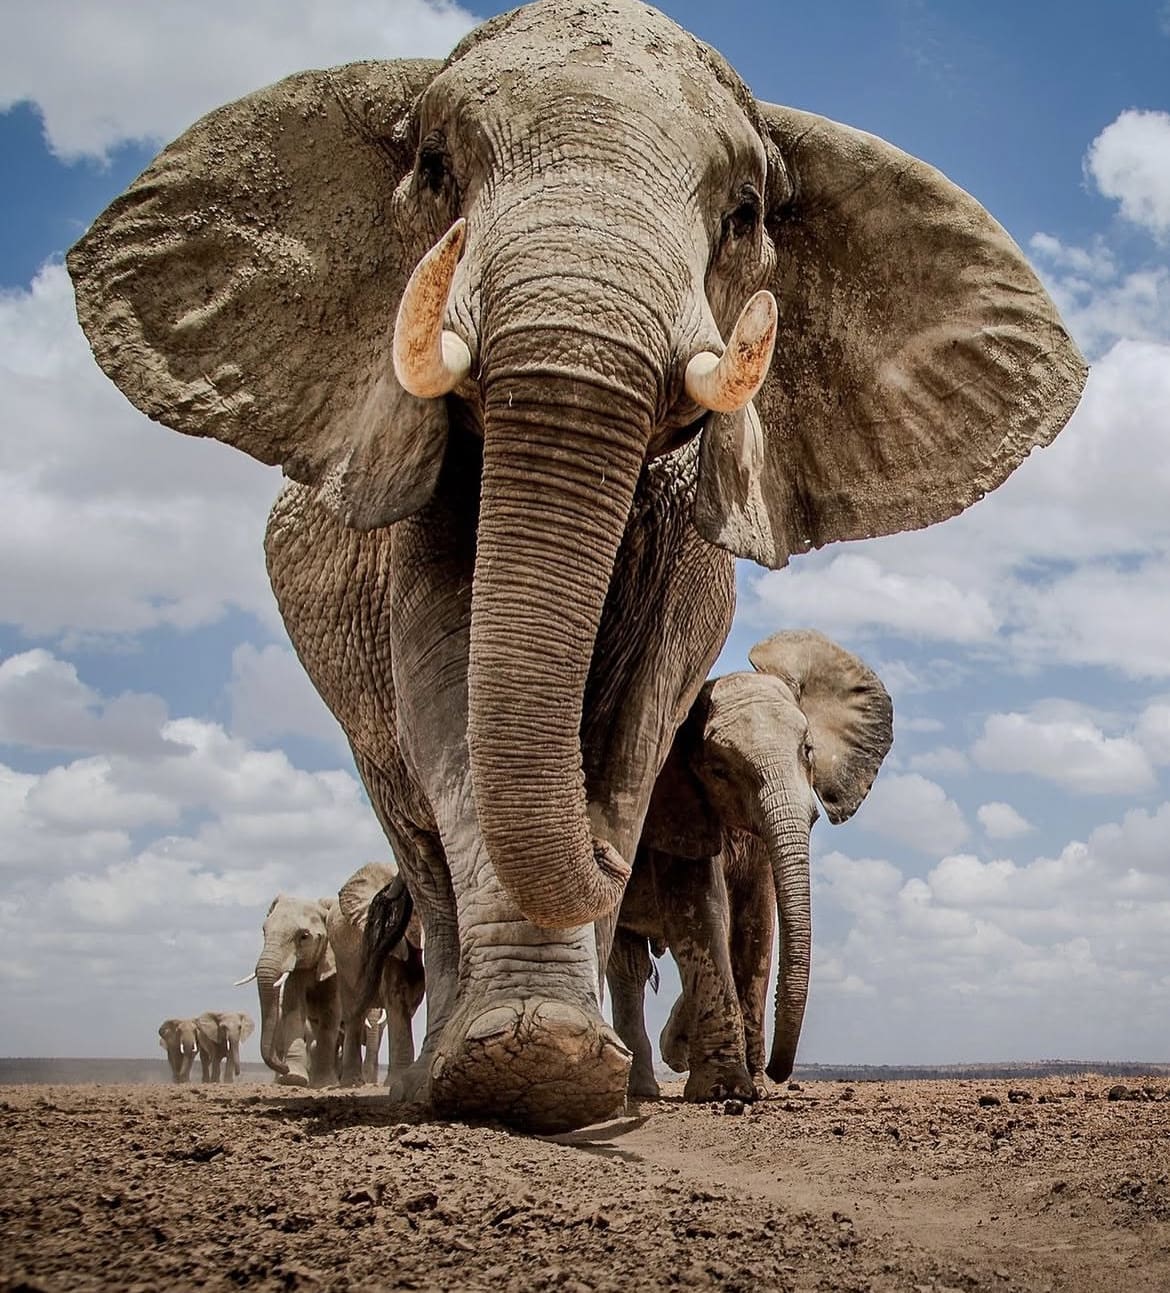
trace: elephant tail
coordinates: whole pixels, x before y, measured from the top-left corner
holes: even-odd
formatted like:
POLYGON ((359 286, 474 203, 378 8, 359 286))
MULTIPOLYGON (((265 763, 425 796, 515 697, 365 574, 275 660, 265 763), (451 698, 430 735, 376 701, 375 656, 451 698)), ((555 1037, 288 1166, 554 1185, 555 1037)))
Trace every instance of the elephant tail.
POLYGON ((358 991, 358 1012, 363 1014, 378 1002, 383 970, 388 959, 394 955, 402 955, 400 947, 413 911, 413 902, 404 882, 397 876, 372 897, 363 936, 362 957, 363 969, 358 991))

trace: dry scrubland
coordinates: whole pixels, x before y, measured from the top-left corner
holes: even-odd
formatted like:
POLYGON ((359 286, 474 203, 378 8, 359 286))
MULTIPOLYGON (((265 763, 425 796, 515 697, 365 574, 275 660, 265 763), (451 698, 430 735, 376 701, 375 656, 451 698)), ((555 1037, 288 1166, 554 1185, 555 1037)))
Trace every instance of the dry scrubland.
POLYGON ((805 1083, 753 1108, 684 1105, 675 1098, 639 1105, 636 1115, 588 1132, 547 1139, 421 1120, 373 1091, 313 1095, 271 1087, 0 1086, 0 1135, 5 1165, 0 1192, 0 1289, 76 1293, 88 1289, 448 1289, 458 1290, 716 1288, 732 1290, 1012 1291, 1163 1291, 1170 1287, 1170 1079, 1095 1077, 997 1081, 805 1083))

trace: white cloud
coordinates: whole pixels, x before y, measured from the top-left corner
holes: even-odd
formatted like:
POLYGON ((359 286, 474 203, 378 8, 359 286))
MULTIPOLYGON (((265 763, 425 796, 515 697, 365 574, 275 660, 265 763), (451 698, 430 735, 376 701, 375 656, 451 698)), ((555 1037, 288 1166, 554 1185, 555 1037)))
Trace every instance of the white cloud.
POLYGON ((1170 764, 1170 700, 1156 700, 1148 705, 1139 718, 1134 733, 1135 738, 1155 764, 1162 765, 1170 764))
POLYGON ((1093 142, 1086 158, 1086 167, 1102 194, 1119 202, 1122 216, 1157 236, 1170 234, 1170 112, 1131 109, 1121 113, 1093 142))
POLYGON ((788 570, 768 572, 755 581, 754 592, 759 604, 758 616, 791 624, 814 623, 826 633, 847 635, 860 629, 881 629, 907 637, 976 643, 993 637, 997 627, 995 614, 981 593, 967 591, 951 580, 931 574, 900 574, 884 568, 874 558, 850 552, 836 556, 827 562, 807 564, 797 560, 788 570))
POLYGON ((960 808, 937 783, 915 773, 879 775, 864 807, 863 827, 868 830, 931 855, 940 855, 956 849, 968 837, 968 827, 960 808))
POLYGON ((128 403, 98 369, 75 318, 72 289, 63 265, 44 267, 28 291, 0 292, 0 474, 0 549, 5 555, 5 594, 0 616, 30 634, 132 634, 164 624, 183 629, 213 622, 233 605, 278 624, 264 568, 262 539, 265 516, 278 487, 279 473, 215 442, 181 436, 151 423, 128 403))
POLYGON ((26 100, 39 109, 49 145, 60 158, 104 157, 111 148, 130 140, 164 141, 177 135, 207 111, 296 71, 367 59, 446 55, 475 19, 449 0, 338 0, 326 6, 310 0, 252 0, 244 6, 228 0, 207 0, 198 6, 77 4, 76 0, 38 0, 9 14, 0 51, 0 112, 26 100))
POLYGON ((288 648, 273 643, 260 649, 249 643, 241 643, 232 652, 232 677, 229 686, 232 733, 251 741, 267 744, 282 736, 299 735, 319 740, 348 759, 349 747, 342 730, 321 699, 294 653, 288 648))
POLYGON ((31 748, 141 754, 175 752, 160 736, 160 728, 166 717, 166 705, 158 696, 130 693, 106 701, 81 682, 73 665, 38 648, 0 660, 0 744, 13 744, 31 748))
POLYGON ((939 746, 912 756, 907 761, 907 766, 915 771, 940 775, 963 775, 969 771, 969 761, 963 752, 951 746, 939 746))
POLYGON ((993 839, 1010 839, 1028 833, 1033 829, 1030 823, 1010 805, 999 801, 982 804, 976 811, 977 818, 986 835, 993 839))
POLYGON ((984 730, 973 746, 973 757, 982 768, 1005 773, 1027 773, 1055 783, 1079 794, 1140 794, 1157 784, 1151 763, 1140 745, 1129 736, 1109 737, 1091 720, 1072 718, 1047 720, 1019 713, 992 714, 985 721, 984 730))

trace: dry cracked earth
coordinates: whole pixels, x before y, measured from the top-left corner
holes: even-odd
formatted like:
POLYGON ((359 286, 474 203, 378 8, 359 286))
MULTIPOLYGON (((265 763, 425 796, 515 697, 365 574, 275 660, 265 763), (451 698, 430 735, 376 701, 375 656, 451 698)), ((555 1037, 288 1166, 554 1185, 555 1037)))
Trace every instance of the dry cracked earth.
POLYGON ((625 1119, 567 1136, 534 1139, 496 1127, 434 1123, 385 1101, 375 1089, 309 1095, 270 1086, 0 1086, 0 1288, 11 1293, 178 1289, 562 1291, 666 1289, 900 1291, 919 1293, 1119 1290, 1129 1293, 1170 1289, 1170 1080, 1081 1077, 1073 1080, 804 1083, 754 1107, 685 1105, 676 1097, 641 1104, 625 1119))

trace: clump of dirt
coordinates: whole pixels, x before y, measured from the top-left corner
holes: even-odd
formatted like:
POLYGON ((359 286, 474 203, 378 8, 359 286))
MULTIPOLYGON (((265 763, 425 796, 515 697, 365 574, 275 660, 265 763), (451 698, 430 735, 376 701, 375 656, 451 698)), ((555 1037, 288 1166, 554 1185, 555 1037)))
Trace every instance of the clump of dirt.
POLYGON ((308 1095, 273 1086, 197 1087, 0 1087, 0 1139, 6 1151, 0 1194, 0 1289, 71 1293, 86 1289, 481 1290, 627 1290, 631 1288, 948 1293, 1167 1289, 1170 1279, 1170 1081, 1142 1082, 1140 1099, 1109 1098, 1111 1079, 1085 1077, 1030 1081, 804 1082, 755 1105, 686 1106, 676 1096, 641 1104, 610 1125, 557 1137, 525 1137, 498 1127, 431 1123, 373 1090, 308 1095))

